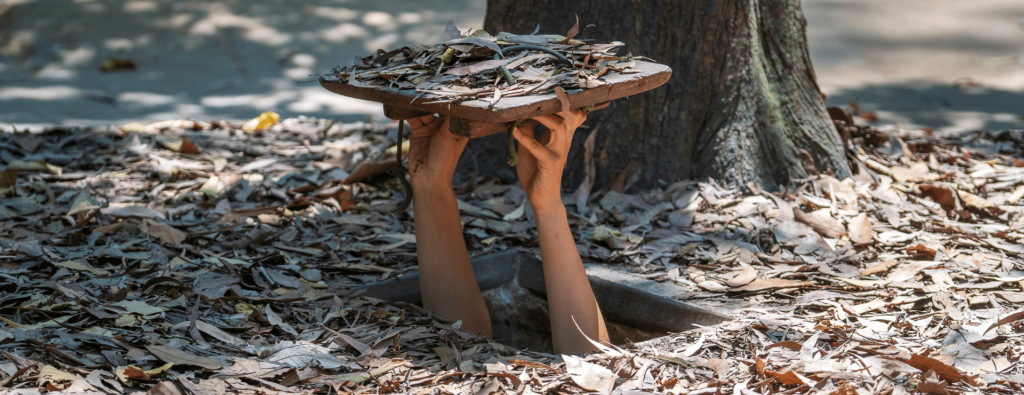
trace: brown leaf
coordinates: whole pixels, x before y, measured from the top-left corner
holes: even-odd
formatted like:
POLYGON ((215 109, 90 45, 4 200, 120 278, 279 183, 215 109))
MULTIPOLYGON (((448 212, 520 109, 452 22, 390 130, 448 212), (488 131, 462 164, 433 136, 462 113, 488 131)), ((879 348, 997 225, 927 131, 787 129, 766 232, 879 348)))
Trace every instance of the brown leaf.
POLYGON ((785 385, 791 385, 795 386, 804 384, 803 380, 792 371, 787 371, 782 373, 776 372, 769 372, 772 378, 773 378, 778 382, 785 385))
POLYGON ((926 372, 930 370, 934 371, 940 378, 948 382, 953 383, 960 382, 963 378, 962 374, 954 368, 935 359, 921 355, 913 354, 910 360, 906 362, 910 365, 922 371, 926 372))
POLYGON ((842 225, 831 216, 828 209, 823 209, 812 212, 808 214, 795 207, 793 209, 794 219, 809 226, 821 236, 832 238, 839 238, 843 234, 845 230, 842 225))
POLYGON ((957 196, 951 188, 942 185, 924 184, 918 187, 922 196, 929 197, 935 202, 941 205, 947 211, 961 210, 961 208, 957 196))
POLYGON ((789 288, 810 286, 814 284, 810 282, 804 282, 789 280, 774 278, 768 279, 755 279, 750 283, 742 287, 730 289, 730 292, 739 292, 758 291, 770 289, 789 288))
POLYGON ((378 161, 366 161, 357 166, 342 182, 344 184, 349 184, 362 181, 374 176, 384 173, 396 167, 397 165, 397 158, 393 155, 388 155, 387 157, 378 161))
POLYGON ((889 269, 898 264, 898 260, 891 259, 873 265, 861 270, 860 275, 863 276, 867 276, 888 271, 889 269))
POLYGON ((185 351, 166 346, 158 345, 146 345, 145 347, 148 351, 161 360, 179 365, 188 365, 200 367, 207 369, 219 369, 223 367, 217 360, 209 357, 200 357, 185 351))
POLYGON ((564 41, 562 42, 566 43, 570 40, 572 40, 579 31, 579 20, 578 15, 579 14, 575 15, 576 19, 576 21, 573 27, 569 29, 565 36, 566 37, 564 41))
POLYGON ((555 86, 554 91, 561 105, 561 111, 563 119, 563 124, 567 133, 573 130, 572 126, 573 122, 573 118, 571 112, 571 105, 566 92, 561 86, 555 86))
POLYGON ((736 275, 726 281, 726 284, 733 288, 743 286, 755 280, 758 272, 754 267, 750 266, 746 266, 736 273, 736 275))
POLYGON ((898 182, 920 182, 929 181, 929 170, 928 165, 922 162, 912 164, 910 168, 899 166, 895 166, 890 168, 893 178, 898 182))
POLYGON ((777 219, 784 222, 789 221, 795 220, 795 212, 792 206, 781 198, 769 193, 765 193, 765 196, 769 197, 775 202, 779 212, 777 219))
POLYGON ((949 395, 947 389, 948 383, 939 379, 935 371, 929 370, 923 375, 921 380, 918 385, 918 390, 923 393, 933 395, 949 395))
POLYGON ((828 395, 860 395, 857 389, 858 387, 852 384, 846 384, 836 388, 828 395))
POLYGON ((722 359, 718 358, 710 358, 703 366, 713 369, 716 373, 720 379, 724 379, 728 373, 730 369, 728 362, 722 359))
POLYGON ((94 229, 91 233, 111 233, 115 232, 119 230, 124 226, 124 222, 117 222, 111 224, 99 227, 94 229))
POLYGON ((149 390, 146 394, 149 395, 182 395, 182 393, 173 382, 169 381, 164 381, 159 383, 149 390))
POLYGON ((995 215, 1001 214, 1003 210, 980 196, 964 191, 958 190, 958 195, 963 201, 967 208, 975 212, 977 212, 995 215))
POLYGON ((0 196, 6 196, 10 194, 14 191, 16 184, 19 170, 15 169, 6 169, 0 172, 0 196))
POLYGON ((156 238, 165 243, 174 246, 179 246, 186 238, 185 234, 177 229, 168 225, 158 223, 151 220, 147 220, 144 231, 151 236, 156 238))
POLYGON ((37 385, 41 387, 45 386, 47 383, 55 385, 63 384, 64 383, 74 381, 76 376, 73 374, 65 372, 50 365, 46 365, 40 370, 38 379, 37 380, 37 385))
POLYGON ((906 248, 906 253, 916 260, 927 261, 934 260, 937 254, 937 251, 929 248, 921 244, 917 244, 906 248))
POLYGON ((873 243, 873 231, 869 220, 866 213, 862 213, 850 221, 848 225, 850 239, 857 245, 867 245, 873 243))
POLYGON ((887 282, 900 282, 910 280, 923 270, 936 265, 942 262, 926 261, 912 261, 892 272, 886 279, 887 282))
POLYGON ((789 349, 795 351, 799 352, 802 348, 802 344, 798 342, 794 341, 781 341, 768 346, 764 349, 766 350, 777 347, 784 347, 789 349))
POLYGON ((234 209, 226 213, 221 217, 220 222, 225 224, 234 222, 238 220, 254 216, 275 212, 275 211, 282 206, 268 206, 264 207, 260 207, 248 209, 234 209))
POLYGON ((994 324, 989 327, 983 334, 986 334, 993 329, 1005 324, 1015 322, 1019 320, 1024 319, 1024 310, 1022 310, 1011 314, 1001 319, 994 324))
POLYGON ((135 366, 129 366, 120 366, 115 369, 115 375, 125 383, 129 383, 133 380, 150 380, 150 376, 141 369, 135 366))
POLYGON ((178 151, 181 154, 186 154, 197 155, 202 153, 201 149, 193 143, 185 136, 182 140, 181 145, 178 151))

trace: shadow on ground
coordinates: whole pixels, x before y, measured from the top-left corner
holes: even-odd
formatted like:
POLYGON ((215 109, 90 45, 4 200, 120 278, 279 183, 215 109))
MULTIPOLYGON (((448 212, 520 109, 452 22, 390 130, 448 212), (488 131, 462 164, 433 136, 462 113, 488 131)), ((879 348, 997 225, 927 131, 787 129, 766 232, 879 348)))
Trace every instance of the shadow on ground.
POLYGON ((876 112, 880 123, 900 123, 907 127, 930 127, 938 132, 949 133, 978 130, 1024 129, 1024 92, 977 87, 960 88, 947 85, 906 83, 908 84, 869 85, 852 89, 842 90, 827 97, 826 101, 829 106, 849 107, 849 103, 856 102, 862 109, 876 112))
POLYGON ((378 104, 338 96, 322 89, 315 81, 315 76, 382 48, 439 40, 447 20, 454 19, 464 30, 482 25, 483 3, 475 0, 399 0, 386 2, 317 0, 300 2, 250 1, 114 0, 110 1, 22 0, 0 4, 0 123, 39 128, 51 124, 90 125, 187 118, 208 119, 248 119, 263 111, 278 111, 284 116, 308 115, 351 122, 383 114, 378 104), (109 58, 131 59, 137 66, 133 71, 100 72, 100 66, 109 58))

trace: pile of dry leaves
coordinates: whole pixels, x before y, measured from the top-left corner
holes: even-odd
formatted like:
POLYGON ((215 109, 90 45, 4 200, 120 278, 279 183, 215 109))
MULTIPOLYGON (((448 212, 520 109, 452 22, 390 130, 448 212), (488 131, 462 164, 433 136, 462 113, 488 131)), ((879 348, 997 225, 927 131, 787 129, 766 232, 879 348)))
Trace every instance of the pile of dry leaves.
MULTIPOLYGON (((680 182, 631 195, 629 181, 592 193, 586 185, 565 198, 583 259, 633 277, 679 288, 675 298, 693 303, 733 301, 733 321, 643 343, 601 347, 603 353, 573 357, 517 350, 472 335, 416 306, 361 297, 357 287, 415 271, 415 241, 409 212, 394 215, 399 183, 384 172, 395 166, 394 125, 342 124, 305 118, 280 120, 267 113, 251 123, 175 121, 107 129, 53 129, 40 134, 1 135, 0 227, 0 394, 149 392, 153 394, 422 393, 440 394, 551 393, 793 394, 1020 393, 1024 385, 1018 306, 1024 303, 1022 210, 1024 130, 941 138, 924 131, 882 130, 840 123, 857 176, 843 181, 824 174, 793 182, 779 193, 724 188, 714 182, 680 182)), ((485 180, 458 191, 467 244, 474 255, 515 247, 536 252, 536 229, 521 187, 485 180)))
POLYGON ((503 32, 495 36, 479 29, 464 36, 450 20, 443 34, 443 43, 434 45, 420 44, 407 46, 389 51, 380 50, 374 55, 363 58, 357 57, 354 65, 335 69, 332 74, 323 76, 329 81, 340 81, 362 88, 415 89, 420 104, 443 103, 475 99, 488 101, 492 107, 503 98, 549 93, 556 86, 587 89, 605 85, 599 78, 609 73, 629 74, 641 72, 633 69, 637 63, 632 55, 620 56, 616 54, 623 43, 589 44, 574 38, 580 30, 578 21, 565 36, 555 35, 519 35, 503 32))

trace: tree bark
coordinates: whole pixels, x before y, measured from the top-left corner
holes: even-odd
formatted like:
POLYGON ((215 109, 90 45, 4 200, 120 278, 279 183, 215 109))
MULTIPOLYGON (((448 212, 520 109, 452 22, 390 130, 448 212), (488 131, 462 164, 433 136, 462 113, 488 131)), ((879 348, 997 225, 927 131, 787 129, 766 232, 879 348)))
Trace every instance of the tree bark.
MULTIPOLYGON (((840 138, 825 109, 824 101, 817 85, 806 44, 805 23, 799 0, 528 0, 489 0, 484 29, 494 35, 502 31, 527 35, 540 23, 540 33, 565 34, 579 14, 581 33, 576 36, 602 42, 621 41, 627 44, 620 54, 644 55, 673 68, 671 81, 658 89, 614 102, 609 108, 591 113, 586 125, 598 128, 593 154, 596 166, 596 189, 608 189, 618 179, 636 179, 636 187, 647 188, 683 179, 711 179, 740 187, 752 181, 760 188, 775 190, 788 183, 790 178, 809 177, 802 158, 805 149, 817 170, 844 179, 850 172, 840 138)), ((513 179, 516 174, 504 164, 506 147, 503 135, 474 140, 470 149, 482 173, 513 179)), ((568 190, 576 187, 583 178, 583 145, 589 130, 578 131, 562 186, 568 190)))

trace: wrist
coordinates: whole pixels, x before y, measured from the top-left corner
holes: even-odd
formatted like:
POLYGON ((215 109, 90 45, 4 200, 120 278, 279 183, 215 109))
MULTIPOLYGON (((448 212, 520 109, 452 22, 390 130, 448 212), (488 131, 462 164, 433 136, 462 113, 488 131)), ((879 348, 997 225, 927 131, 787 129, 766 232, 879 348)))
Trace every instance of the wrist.
POLYGON ((540 216, 552 214, 565 213, 565 207, 560 196, 557 197, 545 197, 531 198, 530 203, 535 215, 540 216))
POLYGON ((439 196, 443 196, 454 193, 450 181, 444 181, 434 178, 413 178, 410 183, 415 194, 418 194, 424 197, 439 196))

